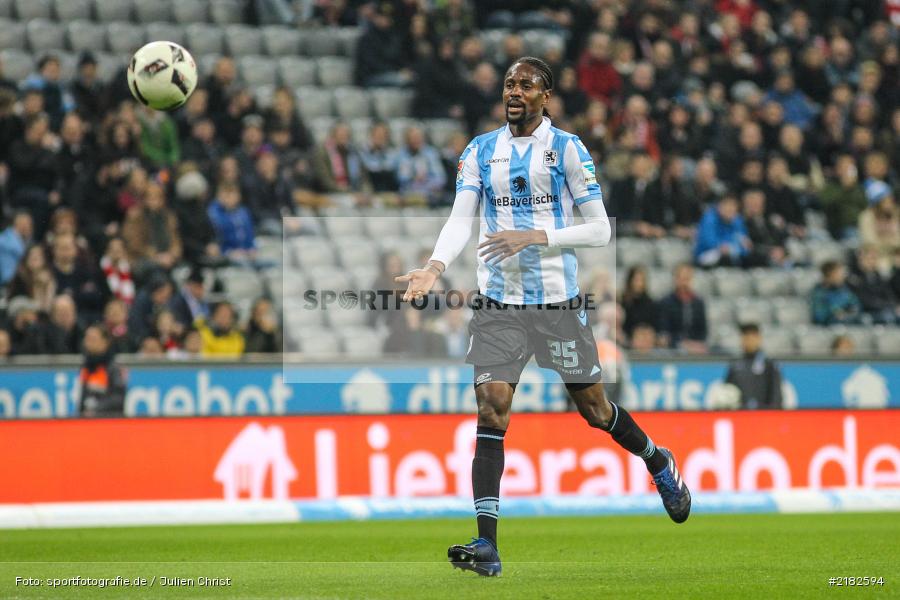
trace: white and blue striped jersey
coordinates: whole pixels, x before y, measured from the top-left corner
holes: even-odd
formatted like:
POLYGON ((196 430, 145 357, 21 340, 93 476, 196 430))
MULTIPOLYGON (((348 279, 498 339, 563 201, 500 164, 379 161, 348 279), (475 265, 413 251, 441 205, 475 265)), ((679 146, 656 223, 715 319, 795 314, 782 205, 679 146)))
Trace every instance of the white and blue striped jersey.
MULTIPOLYGON (((590 201, 603 201, 591 156, 578 137, 551 126, 550 118, 543 117, 543 122, 530 137, 514 137, 507 126, 474 138, 459 159, 455 191, 471 190, 479 196, 480 227, 478 244, 486 240, 486 234, 504 230, 561 229, 574 224, 574 207, 590 201)), ((565 301, 579 294, 577 279, 577 262, 574 249, 530 246, 515 255, 495 264, 487 264, 479 255, 477 275, 480 292, 499 302, 510 304, 541 304, 565 301)))

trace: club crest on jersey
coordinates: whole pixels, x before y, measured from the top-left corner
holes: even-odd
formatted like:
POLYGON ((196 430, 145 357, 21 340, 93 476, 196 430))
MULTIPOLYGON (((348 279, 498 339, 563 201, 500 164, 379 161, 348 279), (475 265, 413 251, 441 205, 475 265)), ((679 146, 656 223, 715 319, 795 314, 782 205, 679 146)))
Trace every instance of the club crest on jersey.
POLYGON ((557 166, 558 162, 558 154, 556 150, 545 150, 543 153, 543 166, 557 166))
POLYGON ((517 177, 513 179, 512 183, 515 193, 525 193, 527 186, 527 182, 525 178, 521 176, 517 176, 517 177))

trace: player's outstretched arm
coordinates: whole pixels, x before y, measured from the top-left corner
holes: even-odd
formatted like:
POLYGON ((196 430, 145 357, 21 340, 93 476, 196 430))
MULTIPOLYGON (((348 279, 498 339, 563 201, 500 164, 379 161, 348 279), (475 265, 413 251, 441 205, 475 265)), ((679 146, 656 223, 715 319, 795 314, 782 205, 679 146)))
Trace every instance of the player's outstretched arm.
POLYGON ((580 247, 596 247, 609 245, 611 237, 611 225, 602 200, 599 198, 578 204, 579 211, 585 222, 581 224, 554 230, 547 229, 548 246, 569 248, 580 247))
POLYGON ((457 193, 451 213, 440 233, 431 258, 425 267, 411 270, 407 274, 396 277, 394 281, 409 283, 402 299, 407 302, 428 293, 443 272, 459 255, 465 247, 471 235, 473 218, 476 217, 479 198, 477 193, 469 189, 463 189, 457 193))

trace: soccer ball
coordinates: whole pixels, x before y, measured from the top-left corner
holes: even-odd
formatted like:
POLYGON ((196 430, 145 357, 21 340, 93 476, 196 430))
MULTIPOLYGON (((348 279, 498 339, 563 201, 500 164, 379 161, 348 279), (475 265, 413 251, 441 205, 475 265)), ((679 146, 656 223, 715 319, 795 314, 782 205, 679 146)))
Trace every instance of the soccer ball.
POLYGON ((198 77, 197 67, 193 58, 187 50, 178 44, 167 41, 156 41, 147 44, 138 50, 132 58, 127 71, 128 84, 132 94, 139 102, 156 110, 167 111, 173 110, 183 105, 195 89, 198 77))

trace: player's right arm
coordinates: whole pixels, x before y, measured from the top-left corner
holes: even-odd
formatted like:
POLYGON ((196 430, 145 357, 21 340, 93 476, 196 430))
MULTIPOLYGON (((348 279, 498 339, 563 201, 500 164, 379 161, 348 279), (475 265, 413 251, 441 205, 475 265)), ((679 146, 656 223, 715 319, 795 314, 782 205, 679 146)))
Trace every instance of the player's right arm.
POLYGON ((408 282, 408 287, 403 297, 404 302, 428 293, 440 275, 459 255, 468 243, 471 233, 473 220, 477 213, 482 190, 480 170, 477 161, 477 145, 474 140, 467 147, 461 156, 458 164, 455 199, 449 218, 441 230, 432 255, 425 267, 412 270, 405 275, 396 277, 395 282, 408 282))

